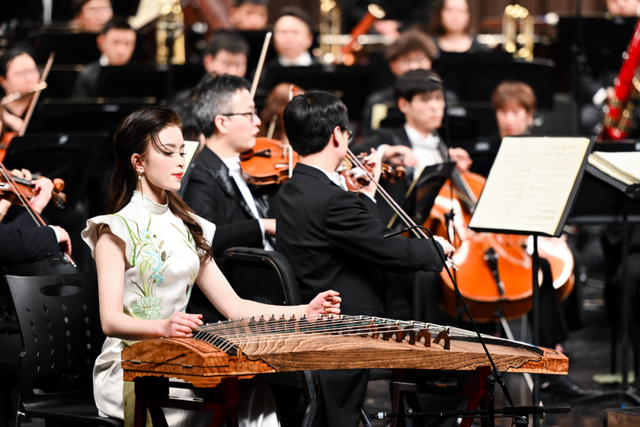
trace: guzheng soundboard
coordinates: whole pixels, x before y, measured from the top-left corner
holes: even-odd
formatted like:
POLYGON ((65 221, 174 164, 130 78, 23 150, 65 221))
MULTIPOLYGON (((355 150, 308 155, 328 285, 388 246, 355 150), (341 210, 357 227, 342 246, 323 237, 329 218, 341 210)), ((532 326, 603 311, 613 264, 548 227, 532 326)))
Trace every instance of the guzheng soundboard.
MULTIPOLYGON (((488 359, 476 334, 466 330, 413 321, 407 322, 374 317, 342 316, 320 316, 316 319, 277 318, 241 319, 205 325, 196 330, 193 338, 166 338, 143 340, 125 348, 121 355, 125 382, 144 376, 163 376, 185 380, 197 387, 214 387, 226 376, 245 378, 261 373, 335 369, 393 369, 474 370, 478 367, 490 365, 488 359)), ((544 374, 568 374, 568 358, 557 351, 520 342, 483 335, 483 339, 499 371, 544 374)))

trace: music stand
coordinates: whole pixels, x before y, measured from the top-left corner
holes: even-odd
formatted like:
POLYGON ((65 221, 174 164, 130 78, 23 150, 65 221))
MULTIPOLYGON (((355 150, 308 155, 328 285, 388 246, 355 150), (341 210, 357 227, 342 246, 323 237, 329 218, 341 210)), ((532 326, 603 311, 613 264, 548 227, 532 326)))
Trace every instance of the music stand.
MULTIPOLYGON (((604 173, 589 163, 586 168, 587 176, 575 207, 571 213, 570 220, 575 223, 622 223, 622 266, 623 274, 621 322, 622 348, 622 358, 621 362, 622 376, 621 389, 603 392, 602 394, 581 398, 572 403, 581 404, 604 400, 614 397, 625 399, 636 404, 640 404, 640 397, 628 388, 628 340, 629 302, 627 297, 629 289, 628 265, 629 233, 628 226, 630 222, 640 222, 640 194, 637 185, 628 186, 604 173)), ((636 144, 608 144, 612 146, 616 145, 624 151, 628 151, 636 144)), ((598 151, 614 151, 609 147, 598 143, 598 151)), ((612 360, 612 367, 616 362, 612 360)))
MULTIPOLYGON (((595 141, 585 138, 508 137, 503 139, 497 156, 469 224, 469 228, 479 231, 509 234, 533 235, 532 272, 532 343, 538 342, 539 296, 539 284, 538 275, 539 267, 538 236, 559 236, 569 214, 587 165, 588 154, 595 141)), ((539 398, 539 381, 536 374, 534 381, 533 404, 537 405, 539 398)), ((539 426, 539 419, 534 416, 534 426, 539 426)))

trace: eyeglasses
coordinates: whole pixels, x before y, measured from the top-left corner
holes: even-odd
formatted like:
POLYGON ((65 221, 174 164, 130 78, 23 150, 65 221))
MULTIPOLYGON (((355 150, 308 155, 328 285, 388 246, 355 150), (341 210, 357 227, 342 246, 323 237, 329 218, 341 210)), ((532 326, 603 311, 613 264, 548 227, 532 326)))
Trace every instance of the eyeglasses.
POLYGON ((348 137, 348 141, 350 142, 352 140, 353 136, 353 131, 348 128, 342 128, 341 130, 346 133, 348 137))
POLYGON ((255 115, 257 118, 257 109, 253 107, 252 111, 243 113, 232 113, 220 114, 218 115, 227 116, 247 116, 251 121, 255 115))

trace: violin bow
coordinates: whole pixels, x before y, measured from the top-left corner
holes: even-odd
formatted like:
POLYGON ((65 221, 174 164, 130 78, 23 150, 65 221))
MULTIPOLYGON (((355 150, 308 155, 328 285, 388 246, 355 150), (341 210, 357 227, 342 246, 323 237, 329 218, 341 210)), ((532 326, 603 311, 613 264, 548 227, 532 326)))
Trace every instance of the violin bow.
POLYGON ((263 45, 261 53, 252 84, 251 91, 251 98, 255 97, 255 95, 260 78, 263 68, 269 44, 272 36, 272 32, 267 32, 263 45))
POLYGON ((55 52, 51 52, 42 74, 39 84, 40 87, 42 83, 45 83, 45 86, 40 89, 36 88, 35 93, 32 99, 24 119, 23 125, 18 134, 19 137, 24 136, 28 125, 34 111, 42 89, 46 88, 46 77, 47 78, 53 63, 55 52))
MULTIPOLYGON (((9 184, 13 187, 14 191, 18 198, 24 206, 27 211, 38 226, 39 227, 47 225, 42 218, 34 208, 31 205, 28 199, 24 194, 2 162, 0 162, 0 171, 9 184)), ((69 255, 61 251, 61 259, 63 263, 70 263, 74 267, 78 267, 69 255)))

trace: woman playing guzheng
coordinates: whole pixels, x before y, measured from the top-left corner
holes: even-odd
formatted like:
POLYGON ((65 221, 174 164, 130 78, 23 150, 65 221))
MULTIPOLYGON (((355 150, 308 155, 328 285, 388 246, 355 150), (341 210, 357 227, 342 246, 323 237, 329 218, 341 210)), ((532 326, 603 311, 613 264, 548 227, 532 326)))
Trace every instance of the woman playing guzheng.
MULTIPOLYGON (((82 235, 92 250, 97 267, 102 328, 108 337, 95 364, 94 373, 94 395, 101 414, 132 422, 134 401, 133 386, 123 382, 120 353, 132 341, 160 337, 191 337, 193 329, 203 324, 202 315, 185 313, 192 288, 196 282, 220 312, 230 319, 275 313, 315 316, 324 313, 339 314, 340 299, 334 291, 323 292, 307 305, 287 307, 275 307, 240 299, 236 294, 211 258, 211 246, 215 225, 199 217, 176 195, 184 170, 184 144, 178 116, 171 110, 160 107, 145 107, 132 113, 120 123, 114 137, 116 164, 108 193, 108 214, 90 219, 82 235)), ((241 393, 240 417, 246 421, 240 425, 278 425, 270 394, 257 384, 241 393), (262 409, 256 414, 247 414, 242 406, 262 409)), ((210 414, 164 409, 169 425, 208 425, 210 414)), ((184 390, 176 389, 174 395, 184 390)))

